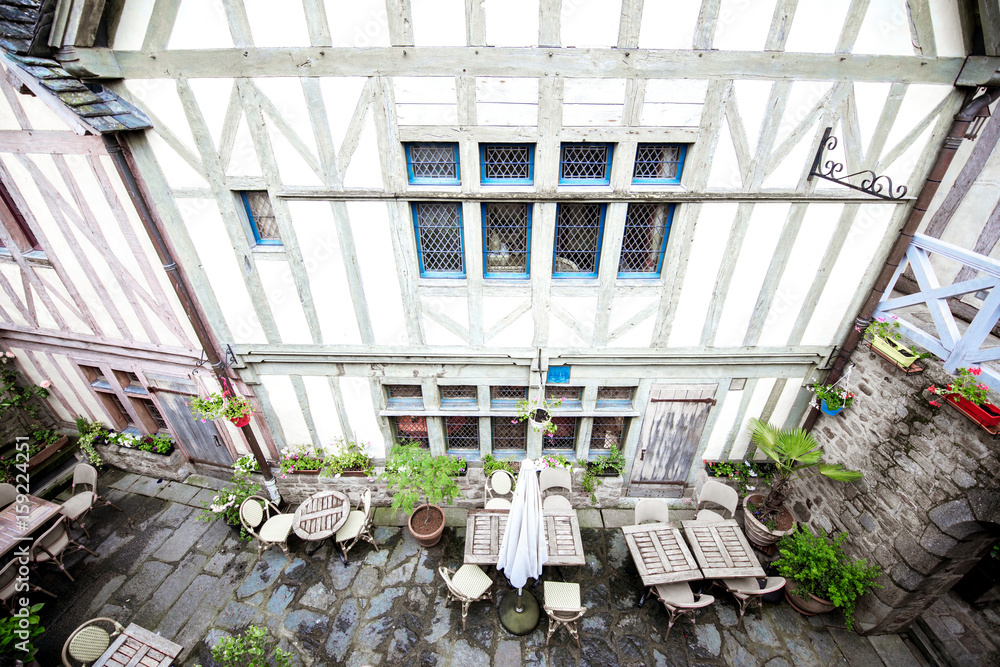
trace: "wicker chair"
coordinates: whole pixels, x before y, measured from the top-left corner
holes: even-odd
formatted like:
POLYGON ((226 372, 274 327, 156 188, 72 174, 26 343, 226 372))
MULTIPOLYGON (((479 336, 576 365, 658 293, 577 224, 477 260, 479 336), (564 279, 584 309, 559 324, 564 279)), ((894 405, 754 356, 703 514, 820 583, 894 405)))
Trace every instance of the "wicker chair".
POLYGON ((65 555, 80 550, 85 550, 96 558, 97 554, 70 538, 65 517, 60 517, 55 524, 44 532, 31 546, 30 552, 33 568, 46 563, 52 564, 58 567, 71 581, 75 581, 71 574, 66 570, 63 560, 65 555))
POLYGON ((768 577, 762 587, 758 580, 752 577, 744 577, 742 578, 732 578, 720 580, 714 580, 714 584, 721 586, 735 598, 740 606, 740 619, 737 628, 741 626, 744 615, 749 607, 755 604, 762 614, 762 601, 763 595, 777 591, 784 587, 786 580, 781 577, 768 577))
POLYGON ((665 523, 669 522, 669 510, 665 500, 657 498, 643 498, 638 501, 635 510, 635 524, 638 525, 648 521, 665 523))
MULTIPOLYGON (((729 518, 733 518, 739 501, 738 493, 730 487, 719 482, 709 481, 704 484, 699 492, 697 506, 700 507, 703 503, 710 502, 723 508, 729 512, 729 518)), ((703 509, 697 513, 696 520, 701 521, 722 521, 726 518, 713 510, 703 509)))
POLYGON ((469 605, 474 602, 484 600, 492 600, 492 589, 493 581, 479 566, 472 564, 464 564, 456 571, 442 566, 438 568, 438 572, 445 582, 448 592, 445 603, 446 607, 450 601, 454 600, 462 603, 462 630, 465 631, 469 605))
POLYGON ((373 524, 372 520, 373 514, 373 508, 371 502, 371 489, 365 489, 359 502, 357 509, 350 512, 345 523, 337 532, 335 536, 335 542, 342 552, 342 559, 346 567, 347 563, 347 554, 359 540, 363 539, 373 545, 377 552, 379 548, 372 532, 373 524))
MULTIPOLYGON (((9 601, 17 592, 23 593, 24 589, 18 590, 19 586, 18 573, 18 564, 17 559, 11 559, 0 571, 0 599, 5 607, 10 613, 14 613, 14 609, 11 608, 9 601)), ((31 591, 43 593, 53 598, 58 596, 32 583, 27 583, 31 591)))
POLYGON ((695 624, 694 614, 697 609, 711 605, 716 600, 712 595, 700 594, 696 597, 687 582, 676 582, 678 583, 658 584, 654 589, 660 602, 664 605, 670 616, 667 633, 664 638, 664 642, 668 641, 671 630, 676 620, 682 616, 687 616, 695 624))
POLYGON ((0 509, 7 507, 9 505, 15 501, 17 494, 16 487, 9 483, 0 483, 0 509))
POLYGON ((571 492, 572 478, 571 472, 567 469, 562 467, 543 468, 539 476, 539 488, 543 498, 543 509, 572 509, 570 499, 564 495, 547 493, 551 489, 564 489, 567 493, 571 492))
POLYGON ((79 463, 74 469, 73 479, 71 493, 76 494, 78 485, 84 486, 91 492, 95 494, 96 498, 94 505, 96 507, 98 503, 111 506, 120 511, 123 510, 99 494, 98 486, 98 472, 93 466, 83 463, 79 463))
POLYGON ((62 651, 62 660, 64 667, 74 667, 91 664, 103 655, 111 644, 112 639, 124 631, 124 627, 115 620, 105 617, 101 617, 87 621, 75 629, 65 641, 62 651), (107 624, 112 627, 111 632, 100 626, 107 624))
POLYGON ((579 584, 574 583, 543 581, 544 602, 543 607, 549 618, 546 645, 548 645, 551 637, 560 627, 565 627, 577 643, 579 649, 581 645, 577 627, 577 623, 587 610, 581 603, 581 593, 579 584))
POLYGON ((514 478, 510 473, 504 470, 495 470, 487 479, 485 486, 486 509, 510 509, 513 495, 514 478))
POLYGON ((259 559, 265 550, 271 546, 276 545, 280 547, 287 557, 291 558, 287 543, 287 539, 292 529, 294 514, 286 514, 280 513, 276 505, 261 496, 248 496, 240 506, 239 515, 242 526, 257 539, 259 559))

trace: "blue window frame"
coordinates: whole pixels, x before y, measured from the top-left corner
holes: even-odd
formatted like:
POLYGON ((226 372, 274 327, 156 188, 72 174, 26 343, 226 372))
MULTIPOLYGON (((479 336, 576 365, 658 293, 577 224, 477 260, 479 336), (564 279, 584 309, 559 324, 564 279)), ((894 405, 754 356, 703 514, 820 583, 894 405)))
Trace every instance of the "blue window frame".
POLYGON ((459 149, 457 143, 409 143, 405 145, 408 180, 410 184, 453 185, 461 185, 461 180, 459 161, 459 149))
POLYGON ((556 431, 552 433, 545 433, 543 439, 543 450, 550 451, 557 451, 563 453, 572 453, 575 449, 578 426, 578 419, 574 417, 552 417, 552 423, 556 427, 556 431))
POLYGON ((531 185, 533 181, 533 170, 534 144, 480 144, 481 183, 487 185, 495 184, 502 185, 531 185))
POLYGON ((675 204, 629 203, 623 236, 618 273, 618 278, 658 278, 661 272, 665 249, 674 211, 675 204))
POLYGON ((525 279, 529 278, 531 203, 483 203, 482 207, 484 270, 484 278, 525 279))
POLYGON ((559 183, 566 185, 609 185, 614 144, 596 143, 562 143, 561 148, 560 171, 559 183))
POLYGON ((254 240, 257 245, 267 245, 278 246, 282 244, 273 208, 267 191, 243 191, 239 193, 244 206, 254 240))
POLYGON ((559 204, 557 212, 553 268, 553 278, 594 278, 598 275, 603 228, 607 204, 591 204, 559 204))
POLYGON ((473 385, 445 385, 440 387, 440 400, 442 409, 477 409, 478 404, 477 393, 477 387, 473 385))
POLYGON ((598 387, 597 400, 596 405, 598 409, 631 409, 633 403, 634 387, 598 387))
POLYGON ((465 278, 464 251, 464 243, 461 208, 459 203, 420 202, 411 204, 412 207, 421 277, 436 278, 465 278))
POLYGON ((681 179, 682 171, 687 149, 687 144, 664 144, 640 143, 637 148, 633 177, 633 184, 679 184, 681 179))
POLYGON ((445 429, 446 447, 448 451, 463 450, 474 452, 479 452, 479 420, 477 416, 445 416, 445 429))

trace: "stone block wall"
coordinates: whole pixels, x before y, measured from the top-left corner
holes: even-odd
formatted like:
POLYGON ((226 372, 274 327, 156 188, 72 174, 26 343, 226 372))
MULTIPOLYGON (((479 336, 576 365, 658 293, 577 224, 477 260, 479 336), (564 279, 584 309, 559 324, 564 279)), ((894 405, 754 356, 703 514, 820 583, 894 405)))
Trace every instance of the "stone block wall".
POLYGON ((117 445, 97 445, 96 448, 104 463, 126 471, 148 476, 176 481, 182 481, 195 471, 185 459, 182 453, 177 448, 168 456, 121 447, 117 445))
POLYGON ((933 408, 928 401, 940 398, 925 391, 930 384, 946 385, 951 378, 934 359, 921 360, 925 373, 908 375, 865 347, 856 350, 850 388, 858 394, 853 406, 835 417, 822 415, 813 432, 824 448, 825 460, 862 471, 866 477, 857 483, 838 483, 820 476, 795 485, 790 501, 798 519, 831 532, 850 531, 847 551, 882 567, 881 589, 864 597, 859 606, 856 625, 863 633, 887 633, 902 630, 959 580, 1000 535, 1000 442, 948 405, 933 408))

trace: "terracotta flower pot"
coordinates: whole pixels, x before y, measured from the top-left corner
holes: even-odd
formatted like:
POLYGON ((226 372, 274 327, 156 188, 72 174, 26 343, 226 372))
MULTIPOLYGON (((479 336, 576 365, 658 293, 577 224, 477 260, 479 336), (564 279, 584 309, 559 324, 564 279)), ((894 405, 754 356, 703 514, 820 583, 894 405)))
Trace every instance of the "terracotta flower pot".
POLYGON ((793 518, 791 527, 786 530, 771 530, 753 516, 747 506, 752 498, 755 505, 763 504, 765 496, 758 494, 744 496, 743 504, 745 523, 745 533, 751 543, 761 548, 765 548, 775 544, 780 538, 795 532, 795 523, 793 518))
POLYGON ((805 593, 805 597, 792 592, 797 585, 794 580, 788 579, 784 587, 785 599, 794 609, 805 615, 813 615, 825 613, 832 611, 835 607, 831 602, 822 599, 810 593, 805 593))
POLYGON ((427 548, 435 546, 440 541, 445 525, 445 518, 443 512, 439 507, 432 505, 419 505, 413 512, 408 520, 408 527, 411 533, 420 545, 427 548), (422 516, 417 522, 415 527, 414 517, 425 508, 427 512, 431 512, 430 526, 437 526, 429 532, 424 532, 424 520, 422 516))

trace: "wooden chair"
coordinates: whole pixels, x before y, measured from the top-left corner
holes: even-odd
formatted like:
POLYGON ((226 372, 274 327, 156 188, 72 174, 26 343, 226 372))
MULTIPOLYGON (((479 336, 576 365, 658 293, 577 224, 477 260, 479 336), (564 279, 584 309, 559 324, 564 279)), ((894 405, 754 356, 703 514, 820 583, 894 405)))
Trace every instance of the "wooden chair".
MULTIPOLYGON (((8 601, 17 593, 23 593, 24 589, 19 591, 18 568, 17 559, 11 559, 0 571, 0 600, 8 611, 13 614, 14 610, 8 601)), ((43 593, 53 598, 58 596, 32 583, 27 583, 31 591, 43 593)))
POLYGON ((695 624, 694 614, 697 609, 711 605, 716 600, 712 595, 701 594, 696 597, 687 582, 676 582, 678 583, 659 584, 654 587, 658 600, 662 602, 670 616, 667 633, 664 638, 664 642, 668 641, 671 630, 676 620, 682 616, 686 616, 695 624))
POLYGON ((786 580, 781 577, 767 577, 765 584, 761 586, 758 580, 752 577, 744 577, 742 578, 732 578, 712 581, 716 585, 721 586, 735 598, 740 606, 740 617, 737 629, 741 626, 745 612, 751 605, 755 604, 762 614, 762 601, 763 595, 777 591, 784 587, 786 580))
POLYGON ((97 554, 70 538, 65 517, 60 517, 53 526, 46 530, 31 546, 30 553, 33 568, 46 563, 52 564, 58 567, 71 581, 75 581, 71 574, 66 570, 63 560, 65 555, 80 550, 85 550, 96 558, 97 554))
MULTIPOLYGON (((707 481, 702 487, 699 493, 697 507, 699 507, 704 503, 711 503, 720 506, 729 512, 729 518, 733 518, 739 502, 738 493, 732 488, 719 482, 707 481)), ((697 521, 721 521, 727 518, 712 510, 701 509, 696 516, 697 521)))
POLYGON ((639 525, 647 521, 669 523, 669 509, 665 500, 657 498, 645 498, 638 501, 635 510, 635 524, 639 525))
POLYGON ((565 627, 572 637, 576 639, 579 650, 581 645, 577 627, 577 623, 587 610, 581 603, 580 584, 574 583, 543 581, 544 602, 543 607, 549 618, 549 623, 546 641, 546 647, 551 637, 559 627, 565 627))
POLYGON ((492 600, 492 589, 493 581, 479 566, 472 564, 464 564, 456 571, 442 566, 438 568, 438 572, 445 582, 448 592, 445 602, 446 607, 452 599, 462 603, 462 631, 466 631, 466 622, 469 605, 473 602, 484 600, 492 600))
POLYGON ((487 479, 485 485, 485 509, 510 509, 513 495, 514 478, 510 473, 504 470, 495 470, 487 479))
POLYGON ((75 629, 65 641, 62 651, 62 660, 64 667, 77 667, 78 664, 83 665, 91 664, 103 655, 106 650, 110 647, 112 639, 124 632, 124 627, 115 620, 105 617, 101 617, 87 621, 75 629), (111 626, 111 631, 105 629, 102 625, 111 626))
POLYGON ((541 472, 539 478, 539 488, 543 498, 543 509, 573 509, 570 500, 564 495, 548 493, 550 489, 565 489, 567 493, 571 492, 572 478, 571 471, 560 466, 544 468, 541 472))
POLYGON ((373 525, 372 521, 373 509, 371 502, 371 489, 365 489, 359 502, 357 509, 350 512, 346 521, 337 532, 335 536, 335 542, 342 552, 342 559, 346 567, 347 563, 347 554, 359 540, 363 539, 373 545, 376 551, 380 551, 372 532, 373 525))
POLYGON ((258 557, 261 557, 265 549, 275 545, 279 546, 288 558, 291 558, 287 543, 287 539, 292 529, 294 514, 284 514, 279 511, 276 505, 261 496, 248 496, 240 506, 239 515, 242 526, 257 539, 258 547, 258 557))

